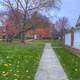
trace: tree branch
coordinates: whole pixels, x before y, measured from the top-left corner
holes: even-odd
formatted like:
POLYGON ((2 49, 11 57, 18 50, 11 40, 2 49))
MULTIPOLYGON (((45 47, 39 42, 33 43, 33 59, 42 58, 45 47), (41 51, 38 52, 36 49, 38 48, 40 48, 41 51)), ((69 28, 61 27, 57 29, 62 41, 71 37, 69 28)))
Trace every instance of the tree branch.
POLYGON ((25 11, 25 9, 21 1, 19 0, 18 1, 20 4, 23 10, 25 11))

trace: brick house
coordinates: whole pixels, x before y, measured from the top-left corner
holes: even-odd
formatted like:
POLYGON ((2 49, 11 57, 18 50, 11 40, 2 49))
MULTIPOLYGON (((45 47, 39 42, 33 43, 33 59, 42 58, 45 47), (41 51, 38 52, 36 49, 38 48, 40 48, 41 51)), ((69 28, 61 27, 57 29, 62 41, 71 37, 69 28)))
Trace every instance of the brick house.
POLYGON ((35 38, 36 35, 36 39, 51 39, 52 38, 52 34, 53 30, 52 32, 52 27, 47 27, 45 28, 37 28, 34 30, 28 30, 30 31, 26 32, 26 36, 29 38, 35 38))

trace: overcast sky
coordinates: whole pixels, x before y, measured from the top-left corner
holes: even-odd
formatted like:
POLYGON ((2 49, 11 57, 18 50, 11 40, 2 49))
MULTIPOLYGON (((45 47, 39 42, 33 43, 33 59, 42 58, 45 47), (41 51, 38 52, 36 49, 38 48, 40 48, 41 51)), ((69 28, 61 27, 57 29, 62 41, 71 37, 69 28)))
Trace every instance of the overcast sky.
MULTIPOLYGON (((71 25, 74 26, 75 26, 77 20, 80 14, 80 8, 79 10, 80 6, 80 0, 62 0, 62 3, 61 10, 54 12, 53 11, 55 10, 53 10, 50 12, 49 12, 51 16, 51 17, 54 22, 54 18, 55 20, 56 18, 64 16, 68 18, 71 25), (54 17, 53 19, 52 17, 53 15, 54 17), (58 17, 55 17, 56 16, 58 17)), ((0 9, 2 9, 1 7, 0 9)))
POLYGON ((71 26, 75 26, 77 20, 80 14, 80 0, 62 0, 62 3, 61 10, 58 11, 53 13, 53 11, 51 11, 51 15, 55 14, 57 17, 61 17, 64 16, 68 18, 69 20, 69 22, 71 26))

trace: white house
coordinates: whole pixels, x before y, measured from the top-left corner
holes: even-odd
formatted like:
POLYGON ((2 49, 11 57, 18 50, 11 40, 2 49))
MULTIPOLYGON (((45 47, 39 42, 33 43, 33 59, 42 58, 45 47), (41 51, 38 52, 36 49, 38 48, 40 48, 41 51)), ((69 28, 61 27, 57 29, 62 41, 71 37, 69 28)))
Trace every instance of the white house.
POLYGON ((64 40, 65 47, 66 46, 79 50, 80 50, 80 17, 79 17, 75 28, 72 28, 69 32, 65 33, 64 40))

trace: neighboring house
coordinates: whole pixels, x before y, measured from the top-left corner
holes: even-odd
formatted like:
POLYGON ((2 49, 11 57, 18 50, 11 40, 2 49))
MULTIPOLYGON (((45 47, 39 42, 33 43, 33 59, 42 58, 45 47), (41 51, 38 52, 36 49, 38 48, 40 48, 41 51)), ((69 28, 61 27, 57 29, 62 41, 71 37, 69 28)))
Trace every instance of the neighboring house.
POLYGON ((75 28, 72 28, 69 32, 65 33, 64 40, 65 46, 67 46, 73 48, 77 50, 80 50, 80 17, 79 17, 75 28))
POLYGON ((26 31, 26 37, 28 38, 41 39, 49 39, 53 38, 53 33, 52 35, 53 31, 53 27, 49 26, 45 27, 47 28, 43 27, 37 27, 34 31, 33 29, 28 31, 27 33, 26 31))

